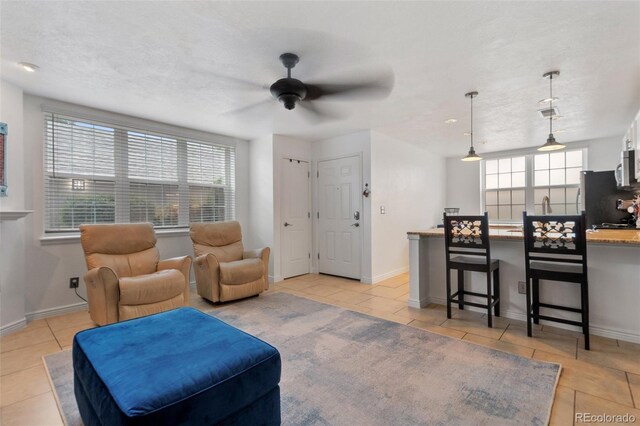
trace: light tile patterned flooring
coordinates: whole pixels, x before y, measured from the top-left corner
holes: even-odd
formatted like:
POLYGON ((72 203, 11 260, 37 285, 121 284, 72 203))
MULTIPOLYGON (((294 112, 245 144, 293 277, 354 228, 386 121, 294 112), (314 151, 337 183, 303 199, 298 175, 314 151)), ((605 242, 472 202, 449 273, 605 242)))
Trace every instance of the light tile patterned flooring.
MULTIPOLYGON (((454 310, 453 318, 448 320, 443 306, 433 305, 420 309, 408 308, 408 274, 402 274, 373 286, 346 279, 321 275, 307 275, 294 278, 273 285, 267 293, 284 292, 430 331, 526 357, 561 363, 563 368, 552 411, 551 425, 575 425, 575 412, 589 412, 595 414, 632 414, 640 425, 640 345, 596 336, 592 336, 592 351, 583 351, 582 336, 578 333, 547 326, 536 326, 534 338, 527 338, 525 324, 519 321, 502 318, 494 320, 494 329, 487 329, 485 316, 475 312, 454 310)), ((43 355, 69 348, 75 333, 94 326, 86 311, 34 321, 22 330, 0 338, 0 424, 4 426, 15 425, 57 425, 62 424, 41 359, 43 355)), ((206 312, 217 307, 193 293, 191 305, 206 312)))

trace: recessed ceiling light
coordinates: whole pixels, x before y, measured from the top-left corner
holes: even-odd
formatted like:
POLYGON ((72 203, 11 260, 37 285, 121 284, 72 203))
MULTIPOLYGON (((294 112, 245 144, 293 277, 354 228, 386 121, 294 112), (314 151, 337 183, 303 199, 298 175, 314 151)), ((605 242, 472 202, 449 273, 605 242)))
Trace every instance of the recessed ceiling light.
POLYGON ((39 66, 36 65, 31 63, 25 62, 19 62, 18 65, 28 72, 35 72, 38 68, 39 70, 39 66))
POLYGON ((558 129, 553 131, 556 133, 563 133, 569 131, 566 129, 558 129))
POLYGON ((448 124, 452 124, 457 122, 457 119, 453 118, 449 118, 444 121, 444 123, 448 124))
POLYGON ((547 98, 539 101, 539 104, 547 103, 551 102, 555 102, 558 101, 559 98, 555 97, 550 97, 552 98, 547 98))

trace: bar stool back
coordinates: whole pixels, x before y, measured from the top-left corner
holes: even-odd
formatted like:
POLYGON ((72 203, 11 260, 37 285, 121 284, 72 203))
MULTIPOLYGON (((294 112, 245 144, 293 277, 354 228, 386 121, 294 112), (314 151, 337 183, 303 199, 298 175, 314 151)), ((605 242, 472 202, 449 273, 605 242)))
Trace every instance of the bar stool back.
POLYGON ((585 343, 585 349, 589 350, 589 315, 586 230, 586 220, 584 211, 581 215, 557 215, 529 216, 523 211, 523 228, 525 248, 526 276, 527 330, 528 337, 532 337, 532 330, 531 321, 538 325, 540 319, 578 326, 582 327, 585 343), (540 302, 539 297, 539 280, 559 281, 576 283, 580 285, 581 300, 581 308, 570 307, 540 302), (540 314, 540 307, 572 312, 581 314, 581 321, 577 321, 540 314))
POLYGON ((499 260, 492 260, 490 252, 488 215, 485 211, 484 215, 471 216, 465 215, 444 215, 446 270, 447 309, 447 317, 451 319, 451 304, 456 302, 461 310, 467 305, 487 309, 488 327, 492 327, 492 316, 491 311, 493 307, 495 316, 500 317, 500 299, 499 260), (464 290, 464 271, 486 272, 487 290, 486 294, 464 290), (451 269, 458 270, 457 292, 451 293, 451 269), (478 303, 465 300, 465 295, 486 298, 486 303, 478 303), (493 292, 492 289, 492 273, 493 275, 493 292))

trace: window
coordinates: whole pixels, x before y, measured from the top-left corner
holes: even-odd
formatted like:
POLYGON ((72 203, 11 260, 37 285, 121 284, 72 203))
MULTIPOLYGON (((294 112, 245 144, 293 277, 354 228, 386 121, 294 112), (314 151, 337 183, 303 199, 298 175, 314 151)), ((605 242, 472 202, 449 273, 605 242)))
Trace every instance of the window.
POLYGON ((482 197, 483 209, 488 212, 491 221, 504 222, 520 221, 524 210, 532 214, 542 214, 542 203, 548 196, 552 214, 576 214, 578 209, 576 199, 586 150, 580 149, 558 152, 524 155, 484 160, 483 164, 482 197))
POLYGON ((211 222, 234 219, 235 213, 235 148, 196 140, 139 129, 135 129, 50 113, 45 113, 45 232, 75 231, 82 223, 121 223, 152 222, 156 227, 167 228, 186 227, 189 222, 211 222))

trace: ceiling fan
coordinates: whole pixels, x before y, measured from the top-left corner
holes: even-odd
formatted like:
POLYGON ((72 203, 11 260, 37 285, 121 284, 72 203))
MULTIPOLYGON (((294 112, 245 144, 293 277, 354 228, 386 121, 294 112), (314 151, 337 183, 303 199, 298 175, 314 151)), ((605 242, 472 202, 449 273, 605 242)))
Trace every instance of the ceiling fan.
MULTIPOLYGON (((284 53, 278 58, 287 70, 287 76, 278 80, 270 86, 269 90, 273 98, 283 104, 286 110, 293 110, 298 106, 318 116, 333 119, 338 118, 335 113, 330 112, 325 109, 320 109, 311 101, 340 101, 344 100, 349 101, 382 99, 388 97, 394 84, 393 74, 389 69, 376 73, 375 77, 365 81, 357 81, 351 80, 338 83, 304 82, 291 76, 291 71, 300 60, 296 54, 290 53, 284 53)), ((273 101, 267 99, 233 111, 226 114, 238 114, 273 101)))

